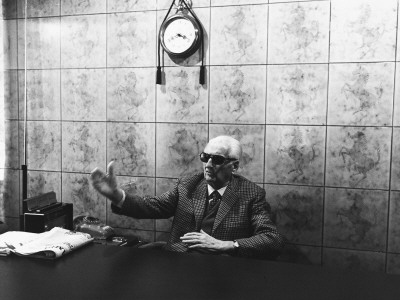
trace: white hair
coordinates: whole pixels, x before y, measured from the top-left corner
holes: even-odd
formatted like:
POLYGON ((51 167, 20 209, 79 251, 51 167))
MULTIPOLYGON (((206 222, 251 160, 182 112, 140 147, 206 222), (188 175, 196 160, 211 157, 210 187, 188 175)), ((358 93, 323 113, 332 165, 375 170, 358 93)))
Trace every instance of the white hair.
POLYGON ((209 144, 217 144, 225 148, 226 148, 228 158, 233 158, 239 160, 240 160, 242 155, 242 148, 240 142, 236 139, 230 136, 226 136, 222 135, 223 136, 218 136, 214 138, 209 141, 209 144))

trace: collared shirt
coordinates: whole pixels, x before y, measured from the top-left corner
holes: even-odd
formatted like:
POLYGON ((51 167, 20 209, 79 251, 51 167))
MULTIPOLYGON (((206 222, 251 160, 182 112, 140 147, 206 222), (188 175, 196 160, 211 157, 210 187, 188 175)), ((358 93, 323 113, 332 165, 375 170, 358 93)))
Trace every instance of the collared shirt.
MULTIPOLYGON (((221 199, 227 187, 227 185, 217 190, 218 192, 221 196, 221 199)), ((214 190, 215 192, 215 189, 209 185, 207 185, 208 187, 208 195, 209 197, 214 190)), ((211 200, 210 198, 209 202, 211 200)))

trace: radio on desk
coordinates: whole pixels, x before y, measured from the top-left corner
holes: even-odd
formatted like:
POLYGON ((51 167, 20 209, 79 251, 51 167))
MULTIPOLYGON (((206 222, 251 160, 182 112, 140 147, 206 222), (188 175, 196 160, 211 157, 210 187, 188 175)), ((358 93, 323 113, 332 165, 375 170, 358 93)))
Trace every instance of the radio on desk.
POLYGON ((60 227, 71 230, 73 229, 73 204, 57 202, 55 191, 23 200, 23 214, 20 221, 21 227, 24 231, 38 233, 50 230, 55 227, 60 227))

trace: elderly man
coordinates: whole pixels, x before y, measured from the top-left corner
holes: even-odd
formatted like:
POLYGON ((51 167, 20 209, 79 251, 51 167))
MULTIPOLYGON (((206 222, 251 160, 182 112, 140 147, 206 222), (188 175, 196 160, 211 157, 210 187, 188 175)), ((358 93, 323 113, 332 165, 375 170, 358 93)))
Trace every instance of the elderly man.
POLYGON ((167 250, 182 252, 225 253, 244 257, 273 258, 279 253, 283 245, 283 237, 277 232, 276 227, 271 220, 269 213, 270 208, 266 201, 264 189, 235 173, 238 169, 242 150, 239 142, 234 138, 227 136, 220 136, 210 140, 200 157, 203 164, 203 172, 178 180, 173 189, 157 197, 132 195, 119 188, 113 170, 113 162, 108 165, 108 175, 96 168, 91 175, 92 183, 95 189, 112 201, 112 209, 114 213, 121 214, 137 218, 168 218, 174 216, 171 233, 165 248, 167 250))

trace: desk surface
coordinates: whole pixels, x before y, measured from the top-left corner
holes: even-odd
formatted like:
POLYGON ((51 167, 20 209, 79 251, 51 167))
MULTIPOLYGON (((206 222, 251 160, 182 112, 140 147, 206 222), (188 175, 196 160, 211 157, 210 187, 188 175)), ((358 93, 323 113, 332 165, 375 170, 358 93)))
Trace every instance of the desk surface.
POLYGON ((14 256, 0 257, 0 299, 146 299, 272 299, 276 300, 329 299, 341 300, 345 299, 380 300, 400 299, 400 276, 377 273, 347 272, 302 265, 197 254, 183 254, 163 251, 91 244, 75 251, 57 260, 47 260, 14 256))

